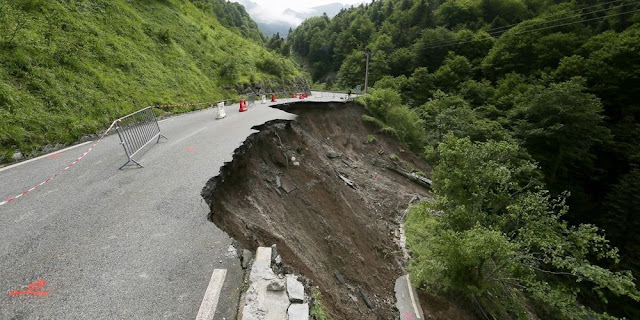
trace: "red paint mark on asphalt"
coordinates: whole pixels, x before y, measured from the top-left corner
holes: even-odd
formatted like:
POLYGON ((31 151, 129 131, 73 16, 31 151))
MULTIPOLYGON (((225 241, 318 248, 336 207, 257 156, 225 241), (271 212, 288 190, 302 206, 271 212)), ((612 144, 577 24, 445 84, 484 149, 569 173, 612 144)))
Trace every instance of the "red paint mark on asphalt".
POLYGON ((9 296, 28 295, 47 296, 49 293, 49 291, 42 291, 38 290, 40 289, 46 285, 46 281, 44 280, 37 280, 27 286, 27 290, 23 291, 17 290, 19 291, 14 291, 9 293, 9 296))
POLYGON ((61 156, 61 154, 59 153, 54 153, 49 155, 48 154, 47 158, 56 158, 61 156))
POLYGON ((193 151, 196 149, 193 147, 186 147, 185 149, 188 151, 193 151))
POLYGON ((415 320, 416 318, 413 313, 409 312, 407 312, 405 311, 403 315, 404 317, 404 319, 409 320, 415 320))

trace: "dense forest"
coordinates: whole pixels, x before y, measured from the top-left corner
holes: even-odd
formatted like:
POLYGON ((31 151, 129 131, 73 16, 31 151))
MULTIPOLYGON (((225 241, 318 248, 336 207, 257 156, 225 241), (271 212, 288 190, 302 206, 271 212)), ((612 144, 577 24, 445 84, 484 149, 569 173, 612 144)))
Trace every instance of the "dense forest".
POLYGON ((419 288, 454 296, 463 296, 482 318, 537 318, 578 319, 613 316, 640 319, 638 280, 640 276, 640 219, 640 2, 629 0, 596 1, 510 0, 377 0, 369 4, 341 11, 335 18, 319 17, 309 18, 273 50, 288 51, 305 60, 314 80, 326 87, 350 88, 364 83, 365 51, 372 51, 369 69, 370 94, 361 100, 373 116, 366 119, 398 137, 433 163, 434 201, 413 208, 407 222, 409 243, 414 259, 410 269, 419 288))
POLYGON ((84 135, 97 133, 119 117, 148 105, 202 102, 234 97, 238 94, 235 87, 260 82, 276 87, 293 83, 293 79, 302 76, 291 61, 269 51, 262 45, 263 39, 255 24, 240 5, 221 0, 109 1, 105 0, 0 0, 0 164, 13 161, 12 155, 19 152, 28 157, 78 141, 84 135))

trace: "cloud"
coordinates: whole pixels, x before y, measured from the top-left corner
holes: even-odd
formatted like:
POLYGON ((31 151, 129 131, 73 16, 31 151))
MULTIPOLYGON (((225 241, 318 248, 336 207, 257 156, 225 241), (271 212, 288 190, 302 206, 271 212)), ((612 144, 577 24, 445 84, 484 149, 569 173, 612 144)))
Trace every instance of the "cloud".
POLYGON ((313 12, 312 8, 338 2, 347 5, 363 3, 372 1, 360 0, 343 0, 339 1, 331 0, 309 0, 305 1, 293 0, 257 0, 254 2, 250 0, 232 0, 243 5, 253 19, 257 22, 268 23, 286 23, 295 27, 299 25, 304 19, 300 15, 296 16, 295 13, 302 14, 313 12), (293 10, 294 13, 288 13, 286 9, 293 10))
POLYGON ((257 7, 248 12, 255 21, 259 22, 270 23, 283 22, 293 26, 298 26, 303 20, 297 17, 287 14, 281 13, 275 14, 261 7, 257 7))

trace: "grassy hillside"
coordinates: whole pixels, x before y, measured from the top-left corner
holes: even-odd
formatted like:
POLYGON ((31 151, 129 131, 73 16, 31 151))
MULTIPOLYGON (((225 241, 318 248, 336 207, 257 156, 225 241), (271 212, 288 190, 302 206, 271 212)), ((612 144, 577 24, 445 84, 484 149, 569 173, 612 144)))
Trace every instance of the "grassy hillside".
POLYGON ((45 145, 69 144, 86 134, 96 133, 116 118, 150 104, 156 104, 210 101, 235 95, 234 85, 253 82, 263 82, 272 87, 289 83, 300 74, 289 61, 268 51, 258 44, 223 27, 208 6, 183 0, 148 1, 68 0, 0 0, 0 163, 9 161, 12 153, 19 151, 26 155, 38 154, 45 145))

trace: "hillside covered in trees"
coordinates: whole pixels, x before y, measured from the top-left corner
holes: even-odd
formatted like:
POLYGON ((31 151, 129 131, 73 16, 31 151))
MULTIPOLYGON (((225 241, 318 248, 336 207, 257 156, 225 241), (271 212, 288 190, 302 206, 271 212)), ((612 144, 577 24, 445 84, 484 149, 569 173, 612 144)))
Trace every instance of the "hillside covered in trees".
POLYGON ((32 156, 52 147, 73 143, 85 134, 94 134, 106 128, 114 119, 148 105, 212 101, 237 96, 235 87, 262 81, 272 87, 285 85, 301 74, 290 61, 265 49, 261 34, 242 6, 222 0, 117 1, 95 0, 77 1, 9 0, 0 2, 0 163, 11 161, 11 155, 19 151, 26 156, 32 156))
POLYGON ((419 288, 454 296, 463 296, 480 317, 510 318, 577 319, 614 316, 640 319, 638 280, 640 276, 640 219, 640 2, 631 0, 594 1, 510 0, 376 0, 370 4, 343 11, 333 18, 313 17, 294 30, 282 46, 305 60, 315 81, 347 88, 364 83, 365 49, 373 51, 369 67, 369 85, 375 88, 362 100, 375 119, 367 118, 402 140, 412 149, 425 155, 434 166, 433 176, 435 201, 413 208, 407 222, 409 244, 413 254, 412 273, 419 288))

